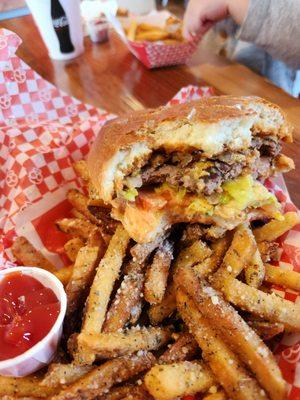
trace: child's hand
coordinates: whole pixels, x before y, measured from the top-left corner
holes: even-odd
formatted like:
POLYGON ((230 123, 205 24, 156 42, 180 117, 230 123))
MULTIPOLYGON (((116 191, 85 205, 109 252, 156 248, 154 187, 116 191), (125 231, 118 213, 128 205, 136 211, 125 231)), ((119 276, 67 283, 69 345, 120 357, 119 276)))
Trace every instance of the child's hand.
POLYGON ((224 19, 228 16, 231 16, 237 24, 241 24, 246 16, 249 0, 190 0, 184 17, 183 34, 186 39, 190 40, 194 36, 202 36, 216 23, 224 19))

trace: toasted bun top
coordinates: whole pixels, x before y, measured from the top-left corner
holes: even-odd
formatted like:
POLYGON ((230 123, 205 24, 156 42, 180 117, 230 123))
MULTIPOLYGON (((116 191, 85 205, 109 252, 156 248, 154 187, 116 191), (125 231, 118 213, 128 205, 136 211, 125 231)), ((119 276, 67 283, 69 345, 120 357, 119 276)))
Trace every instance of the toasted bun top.
POLYGON ((292 141, 292 128, 285 115, 279 107, 258 97, 217 96, 182 104, 132 112, 124 117, 115 119, 107 123, 99 133, 90 151, 88 158, 88 167, 93 184, 98 189, 100 197, 106 202, 110 202, 114 196, 116 182, 122 180, 127 174, 143 165, 154 150, 162 149, 168 152, 175 151, 183 151, 202 150, 204 156, 212 157, 226 150, 237 151, 249 148, 253 135, 271 135, 285 141, 292 141))

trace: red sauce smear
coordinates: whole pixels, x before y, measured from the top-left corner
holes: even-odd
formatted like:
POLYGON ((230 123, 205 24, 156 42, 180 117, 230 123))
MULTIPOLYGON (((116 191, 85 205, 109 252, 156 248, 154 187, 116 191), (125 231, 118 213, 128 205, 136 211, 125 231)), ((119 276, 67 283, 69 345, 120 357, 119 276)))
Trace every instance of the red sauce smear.
POLYGON ((23 353, 32 347, 47 335, 56 321, 60 311, 60 302, 52 290, 46 287, 33 277, 19 272, 15 272, 7 275, 0 281, 0 361, 6 360, 17 356, 23 353))

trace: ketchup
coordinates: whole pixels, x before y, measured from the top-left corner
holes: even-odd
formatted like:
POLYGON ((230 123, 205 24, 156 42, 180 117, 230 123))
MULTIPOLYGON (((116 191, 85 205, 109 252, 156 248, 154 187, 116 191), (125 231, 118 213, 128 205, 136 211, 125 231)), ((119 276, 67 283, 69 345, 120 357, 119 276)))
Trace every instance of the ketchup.
POLYGON ((15 272, 7 275, 0 281, 0 361, 6 360, 17 356, 28 350, 46 336, 56 321, 60 311, 60 302, 52 290, 46 287, 33 277, 19 272, 15 272))

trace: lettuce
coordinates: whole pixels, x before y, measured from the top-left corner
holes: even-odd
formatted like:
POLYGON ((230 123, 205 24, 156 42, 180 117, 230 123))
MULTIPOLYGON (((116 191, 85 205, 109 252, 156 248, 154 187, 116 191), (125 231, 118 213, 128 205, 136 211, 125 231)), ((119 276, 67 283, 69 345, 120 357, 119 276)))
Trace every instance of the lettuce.
POLYGON ((232 207, 234 207, 240 210, 243 210, 248 207, 258 207, 263 204, 270 204, 279 205, 275 196, 267 190, 268 189, 259 182, 255 181, 251 175, 246 175, 224 183, 222 186, 223 192, 220 203, 232 207))
POLYGON ((138 195, 138 191, 134 188, 130 188, 128 189, 127 189, 123 191, 122 190, 122 194, 123 198, 127 200, 128 201, 134 201, 136 196, 138 195))

